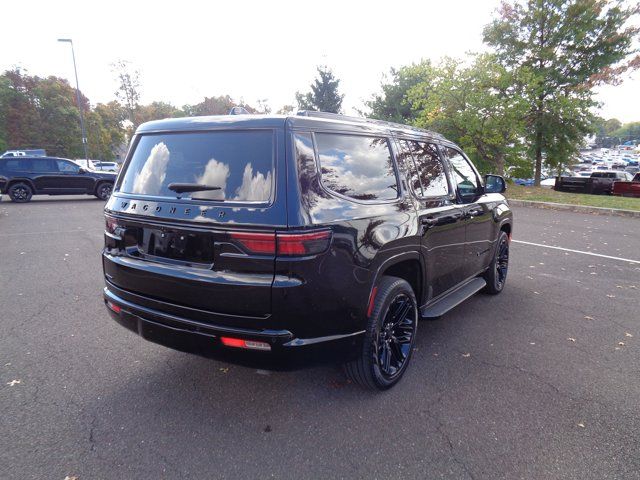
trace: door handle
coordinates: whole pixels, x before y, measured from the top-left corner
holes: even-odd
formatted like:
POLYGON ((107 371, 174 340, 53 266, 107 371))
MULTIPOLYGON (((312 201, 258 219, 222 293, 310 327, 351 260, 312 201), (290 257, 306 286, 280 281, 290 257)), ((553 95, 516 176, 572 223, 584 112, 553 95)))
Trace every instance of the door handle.
POLYGON ((485 212, 481 209, 471 209, 473 210, 469 210, 467 214, 468 217, 471 218, 482 215, 485 212))
POLYGON ((421 223, 426 226, 434 226, 438 224, 438 219, 430 217, 425 218, 421 219, 421 223))

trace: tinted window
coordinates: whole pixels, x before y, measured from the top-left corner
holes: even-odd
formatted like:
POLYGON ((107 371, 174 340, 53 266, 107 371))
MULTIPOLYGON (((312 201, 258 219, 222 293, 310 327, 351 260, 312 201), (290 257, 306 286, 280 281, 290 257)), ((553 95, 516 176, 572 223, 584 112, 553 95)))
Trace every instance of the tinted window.
POLYGON ((23 159, 19 159, 15 159, 7 160, 3 161, 1 165, 3 165, 4 170, 9 171, 25 171, 29 170, 28 161, 23 159))
POLYGON ((53 160, 45 158, 32 158, 31 161, 31 171, 36 172, 58 172, 57 165, 53 160))
POLYGON ((141 135, 120 186, 120 191, 135 194, 176 197, 176 193, 168 189, 170 183, 193 183, 219 187, 219 190, 194 192, 182 194, 182 198, 237 201, 268 201, 271 195, 273 176, 273 131, 254 131, 186 133, 141 135))
POLYGON ((417 168, 424 195, 425 197, 446 196, 449 191, 445 170, 438 154, 437 147, 433 144, 424 142, 410 141, 409 142, 417 168))
POLYGON ((419 196, 423 196, 423 191, 416 164, 413 157, 408 141, 404 140, 400 140, 398 143, 399 147, 399 151, 398 160, 403 161, 408 169, 410 176, 409 182, 414 193, 419 196))
POLYGON ((321 169, 322 183, 331 190, 340 194, 359 200, 389 200, 397 198, 397 183, 390 150, 387 139, 370 137, 332 134, 323 134, 316 134, 316 139, 321 169))
POLYGON ((59 172, 65 172, 78 173, 79 171, 79 166, 71 162, 66 161, 62 160, 56 160, 59 172))
POLYGON ((479 186, 475 172, 467 160, 463 157, 461 153, 453 148, 445 147, 446 153, 452 168, 453 175, 456 186, 460 195, 468 197, 476 194, 479 186))

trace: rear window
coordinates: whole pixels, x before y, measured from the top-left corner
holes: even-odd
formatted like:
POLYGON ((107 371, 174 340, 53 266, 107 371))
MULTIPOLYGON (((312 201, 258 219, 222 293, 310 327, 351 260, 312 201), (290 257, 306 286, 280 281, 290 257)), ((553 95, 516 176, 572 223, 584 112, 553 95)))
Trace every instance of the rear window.
POLYGON ((0 161, 0 166, 2 166, 4 170, 9 172, 14 171, 29 171, 29 164, 28 160, 24 159, 15 158, 11 158, 6 160, 0 161))
POLYGON ((192 192, 180 194, 181 198, 224 201, 253 202, 266 202, 270 200, 273 187, 273 133, 269 130, 251 131, 153 134, 141 135, 119 187, 119 192, 152 196, 177 197, 177 193, 167 187, 172 183, 189 183, 220 188, 216 190, 192 192))
POLYGON ((391 200, 398 197, 397 181, 387 138, 318 133, 316 139, 321 171, 322 182, 325 187, 337 193, 354 199, 370 201, 379 200, 391 200))

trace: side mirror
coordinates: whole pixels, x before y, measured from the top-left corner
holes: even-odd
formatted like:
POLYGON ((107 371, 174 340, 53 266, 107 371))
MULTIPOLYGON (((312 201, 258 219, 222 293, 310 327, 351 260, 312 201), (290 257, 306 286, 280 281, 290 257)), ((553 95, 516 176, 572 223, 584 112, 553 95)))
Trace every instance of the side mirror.
POLYGON ((86 168, 81 166, 79 169, 79 173, 83 174, 88 172, 86 168))
POLYGON ((489 174, 485 176, 485 185, 484 189, 485 193, 502 193, 506 191, 506 183, 503 177, 497 175, 489 174))

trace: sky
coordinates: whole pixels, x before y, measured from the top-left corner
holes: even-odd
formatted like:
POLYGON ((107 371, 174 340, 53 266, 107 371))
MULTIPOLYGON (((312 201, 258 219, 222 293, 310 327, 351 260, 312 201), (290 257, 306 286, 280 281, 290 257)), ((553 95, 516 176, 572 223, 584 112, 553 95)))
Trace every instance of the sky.
MULTIPOLYGON (((498 4, 498 0, 375 1, 325 0, 321 2, 264 0, 156 1, 42 1, 24 0, 4 2, 0 70, 19 66, 32 75, 66 77, 74 86, 73 67, 69 44, 56 42, 57 38, 73 38, 81 90, 93 104, 113 100, 118 85, 110 64, 118 60, 127 60, 140 72, 142 104, 157 100, 179 105, 199 103, 205 96, 229 95, 252 105, 262 98, 275 110, 286 104, 295 104, 295 91, 307 91, 319 64, 329 65, 341 81, 340 90, 345 94, 344 113, 355 113, 379 88, 384 75, 389 69, 425 59, 437 60, 443 56, 461 57, 467 52, 483 51, 482 29, 490 20, 498 4)), ((598 98, 603 104, 600 114, 607 118, 615 117, 624 122, 640 120, 640 73, 635 73, 620 85, 599 88, 598 98)))

